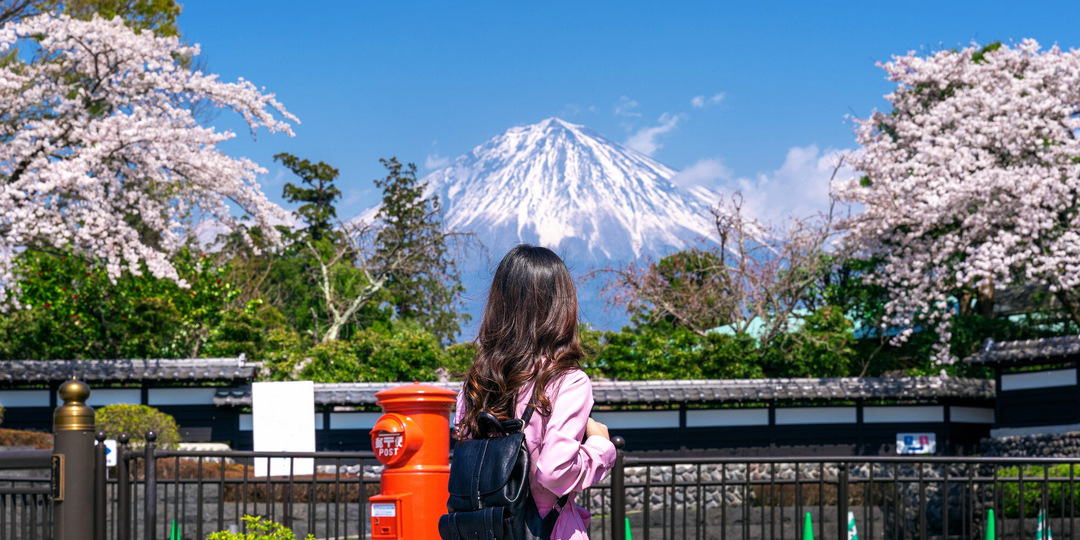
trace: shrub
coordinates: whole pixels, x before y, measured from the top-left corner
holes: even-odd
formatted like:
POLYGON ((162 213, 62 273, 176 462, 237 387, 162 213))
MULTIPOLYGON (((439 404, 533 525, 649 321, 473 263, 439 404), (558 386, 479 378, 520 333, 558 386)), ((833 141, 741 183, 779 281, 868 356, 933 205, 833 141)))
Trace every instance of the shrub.
POLYGON ((318 382, 432 381, 436 379, 435 370, 443 364, 445 356, 435 335, 411 323, 395 322, 389 326, 378 325, 358 331, 348 340, 335 340, 320 344, 306 351, 306 359, 295 363, 298 378, 318 382))
POLYGON ((276 307, 263 305, 260 299, 248 303, 247 307, 241 309, 235 308, 223 312, 220 323, 211 330, 208 340, 201 353, 206 356, 234 357, 244 353, 249 360, 258 361, 263 360, 264 353, 274 348, 275 343, 270 334, 285 328, 286 322, 285 318, 276 307))
POLYGON ((49 450, 54 447, 54 437, 52 433, 48 433, 36 431, 6 429, 0 428, 0 446, 9 446, 32 447, 38 449, 49 450))
POLYGON ((463 379, 474 361, 478 348, 474 342, 467 342, 452 345, 446 348, 446 353, 444 362, 444 366, 454 380, 459 380, 463 379))
POLYGON ((162 448, 175 448, 181 441, 178 427, 173 417, 154 408, 145 405, 115 404, 98 408, 95 413, 95 419, 98 430, 105 431, 108 438, 115 439, 122 433, 127 433, 134 448, 144 445, 146 432, 152 430, 156 433, 158 446, 162 448))
MULTIPOLYGON (((290 529, 270 520, 263 521, 259 516, 244 515, 242 519, 249 533, 235 533, 223 531, 213 533, 208 536, 206 540, 295 540, 295 535, 290 529)), ((314 540, 314 536, 309 534, 304 540, 314 540)))
MULTIPOLYGON (((1023 487, 1024 517, 1036 518, 1040 508, 1062 508, 1076 500, 1080 500, 1080 484, 1070 482, 1070 464, 1058 464, 1046 469, 1042 466, 1028 466, 1023 468, 1023 487), (1044 499, 1044 479, 1046 491, 1044 499)), ((997 475, 1002 484, 1004 517, 1015 518, 1020 517, 1020 496, 1019 467, 1008 467, 998 471, 997 475)), ((1080 480, 1080 464, 1072 464, 1072 477, 1080 480)))

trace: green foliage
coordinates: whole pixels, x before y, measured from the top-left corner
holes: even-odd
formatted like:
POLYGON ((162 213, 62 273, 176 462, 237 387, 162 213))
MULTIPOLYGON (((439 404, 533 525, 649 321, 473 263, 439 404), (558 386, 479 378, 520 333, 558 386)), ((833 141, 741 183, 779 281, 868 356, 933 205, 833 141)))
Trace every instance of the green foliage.
POLYGON ((290 362, 300 379, 327 382, 431 381, 435 379, 435 370, 443 364, 445 354, 435 336, 414 324, 405 322, 396 322, 390 325, 378 325, 358 331, 349 340, 334 340, 318 344, 304 353, 303 357, 295 355, 290 362))
POLYGON ((30 0, 26 1, 4 2, 0 12, 4 17, 0 19, 0 24, 9 20, 20 20, 43 12, 62 12, 76 18, 89 20, 95 14, 107 19, 122 17, 126 25, 137 32, 148 29, 160 36, 177 36, 176 19, 181 13, 181 5, 174 0, 30 0))
POLYGON ((124 19, 127 25, 135 30, 150 29, 160 36, 174 36, 179 34, 176 25, 176 19, 180 14, 182 6, 173 0, 67 0, 62 2, 64 6, 64 11, 74 17, 88 19, 96 14, 108 19, 119 16, 124 19))
MULTIPOLYGON (((293 242, 283 248, 273 249, 259 242, 250 247, 238 234, 225 237, 223 252, 230 262, 228 280, 237 284, 239 291, 237 301, 247 305, 255 304, 274 307, 284 318, 286 325, 301 335, 306 336, 312 344, 317 341, 327 316, 319 281, 319 256, 331 261, 336 247, 343 239, 338 235, 330 234, 317 241, 300 234, 296 235, 284 230, 285 237, 292 237, 293 242)), ((362 272, 352 259, 343 258, 328 265, 335 289, 347 295, 365 283, 362 272)), ((366 325, 375 321, 388 319, 388 315, 381 315, 377 306, 370 306, 359 313, 353 320, 354 325, 366 325)), ((349 325, 342 333, 347 337, 354 328, 349 325)), ((262 234, 255 232, 257 240, 262 234)))
MULTIPOLYGON (((208 536, 206 540, 295 540, 295 534, 289 529, 280 524, 270 520, 263 521, 260 516, 243 515, 242 520, 248 533, 234 533, 223 531, 213 533, 208 536)), ((304 540, 314 540, 314 536, 310 534, 304 540)))
MULTIPOLYGON (((998 471, 997 476, 1001 484, 1004 516, 1010 518, 1020 518, 1020 488, 1023 483, 1024 517, 1032 518, 1037 517, 1040 508, 1063 508, 1080 499, 1080 484, 1070 481, 1070 464, 1060 464, 1051 466, 1047 470, 1042 466, 1027 466, 1023 468, 1024 483, 1019 481, 1020 467, 1007 467, 998 471), (1046 489, 1044 494, 1044 478, 1048 480, 1045 485, 1046 489)), ((1071 477, 1080 479, 1080 464, 1072 464, 1071 477)))
POLYGON ((273 351, 278 351, 274 341, 275 332, 285 329, 285 317, 274 307, 265 305, 261 300, 249 302, 244 309, 232 308, 224 312, 218 325, 213 328, 203 351, 204 355, 210 357, 236 357, 243 353, 249 360, 258 361, 273 351))
POLYGON ((625 380, 742 378, 762 377, 761 366, 754 362, 756 345, 753 339, 743 335, 733 336, 717 333, 710 333, 703 337, 683 327, 659 323, 617 333, 608 332, 599 337, 592 331, 583 332, 583 341, 595 343, 594 347, 599 349, 594 356, 587 356, 583 368, 593 376, 625 380))
POLYGON ((416 164, 403 165, 393 157, 379 160, 387 169, 387 176, 374 184, 382 190, 383 196, 377 219, 383 226, 377 237, 376 259, 384 262, 394 258, 411 262, 389 275, 385 288, 397 318, 414 321, 437 336, 444 343, 451 342, 460 331, 460 322, 468 320, 466 315, 460 312, 463 306, 459 296, 464 289, 455 263, 448 252, 450 236, 443 231, 440 202, 437 196, 424 197, 423 193, 426 185, 416 178, 416 164))
POLYGON ((652 294, 642 294, 644 302, 637 303, 633 318, 640 321, 664 321, 677 326, 686 326, 699 333, 731 323, 734 318, 734 305, 730 302, 732 281, 730 270, 715 252, 689 248, 664 257, 649 269, 648 280, 656 280, 652 294), (680 317, 673 313, 672 306, 678 306, 677 310, 684 314, 680 317))
POLYGON ((463 379, 465 375, 473 363, 479 347, 473 342, 466 342, 452 345, 446 348, 445 355, 445 359, 443 364, 452 378, 456 380, 463 379))
POLYGON ((122 433, 127 433, 132 444, 137 447, 144 445, 146 431, 154 431, 157 436, 156 440, 158 447, 168 449, 176 448, 181 441, 178 427, 173 417, 150 406, 129 404, 115 404, 101 407, 95 410, 95 421, 97 430, 105 431, 108 438, 115 439, 122 433))
POLYGON ((224 277, 226 270, 213 264, 209 257, 184 249, 174 258, 173 264, 191 287, 183 290, 173 280, 152 278, 145 270, 140 277, 125 271, 113 284, 103 265, 72 256, 30 251, 19 255, 18 268, 22 290, 20 301, 27 308, 0 315, 0 357, 8 359, 169 358, 197 356, 223 312, 235 297, 236 291, 224 277))
POLYGON ((772 346, 763 349, 764 362, 766 366, 766 375, 772 377, 841 377, 850 375, 854 354, 852 324, 845 316, 842 310, 837 306, 825 305, 803 318, 802 325, 798 329, 778 338, 772 346))
POLYGON ((986 61, 985 56, 987 53, 995 51, 1001 48, 1003 42, 997 41, 985 46, 981 49, 973 54, 972 57, 973 62, 978 63, 982 63, 986 61))
POLYGON ((291 203, 304 202, 295 212, 308 224, 304 232, 316 241, 334 235, 333 222, 337 217, 334 202, 342 196, 340 190, 332 184, 339 174, 337 169, 321 161, 314 164, 306 159, 302 160, 288 153, 279 153, 274 156, 275 160, 279 161, 299 177, 302 183, 312 187, 306 188, 297 186, 291 183, 286 183, 283 192, 283 198, 291 203))
POLYGON ((3 421, 5 409, 1 404, 0 407, 0 424, 1 426, 3 421))

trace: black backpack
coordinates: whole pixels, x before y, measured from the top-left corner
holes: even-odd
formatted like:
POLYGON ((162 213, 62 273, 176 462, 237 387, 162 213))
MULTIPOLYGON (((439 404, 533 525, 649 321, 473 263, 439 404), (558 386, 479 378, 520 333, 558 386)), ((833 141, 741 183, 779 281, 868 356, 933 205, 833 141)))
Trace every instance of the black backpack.
MULTIPOLYGON (((529 404, 521 419, 499 421, 490 413, 481 413, 478 418, 479 433, 457 444, 450 468, 449 483, 448 513, 440 517, 438 526, 442 540, 549 540, 559 512, 554 509, 544 518, 540 517, 529 486, 529 473, 531 462, 523 431, 533 413, 534 406, 529 404)), ((567 502, 567 495, 557 500, 559 509, 567 502)))

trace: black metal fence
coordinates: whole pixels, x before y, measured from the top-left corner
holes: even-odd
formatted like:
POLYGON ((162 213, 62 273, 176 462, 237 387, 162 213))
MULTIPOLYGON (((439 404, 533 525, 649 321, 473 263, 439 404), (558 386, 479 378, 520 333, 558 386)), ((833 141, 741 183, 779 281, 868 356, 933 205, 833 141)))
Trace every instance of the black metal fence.
POLYGON ((107 537, 122 540, 155 540, 176 537, 201 539, 216 531, 243 531, 242 517, 248 515, 265 517, 289 527, 300 537, 311 534, 321 539, 365 538, 369 533, 368 497, 378 492, 379 475, 363 472, 378 464, 372 452, 328 452, 178 451, 157 449, 153 442, 135 451, 121 443, 116 478, 108 481, 109 516, 107 520, 107 537), (263 459, 283 460, 289 474, 276 476, 258 475, 257 461, 263 459), (312 461, 313 474, 298 474, 306 465, 303 461, 312 461))
POLYGON ((854 526, 860 539, 984 538, 992 516, 996 538, 1034 538, 1038 527, 1048 528, 1057 538, 1078 538, 1077 506, 1080 502, 1080 459, 1028 458, 847 457, 796 458, 739 458, 651 457, 627 455, 612 473, 616 486, 612 497, 615 526, 610 537, 623 540, 628 522, 633 539, 759 539, 802 538, 808 526, 816 539, 849 538, 849 528, 854 526))
POLYGON ((44 540, 53 538, 53 507, 50 495, 50 451, 10 451, 0 453, 0 538, 44 540))
MULTIPOLYGON (((576 501, 591 513, 590 538, 625 539, 628 530, 634 539, 802 539, 808 526, 815 539, 847 538, 852 523, 861 539, 984 538, 992 524, 996 538, 1035 538, 1037 528, 1049 529, 1057 538, 1080 538, 1080 458, 824 457, 665 457, 620 453, 609 480, 585 491, 576 501)), ((299 537, 310 533, 319 538, 364 538, 370 536, 369 497, 379 491, 378 463, 371 452, 274 453, 270 452, 186 452, 156 449, 153 442, 138 450, 121 444, 119 466, 110 470, 111 478, 97 487, 96 501, 106 502, 94 512, 104 517, 102 538, 124 540, 201 539, 218 530, 242 530, 242 515, 261 515, 290 527, 299 537), (285 459, 287 475, 257 476, 256 459, 285 459), (313 474, 300 474, 303 460, 313 460, 313 474)), ((0 453, 0 538, 52 539, 53 505, 49 500, 48 451, 0 453), (12 469, 31 470, 28 476, 12 476, 12 469)))

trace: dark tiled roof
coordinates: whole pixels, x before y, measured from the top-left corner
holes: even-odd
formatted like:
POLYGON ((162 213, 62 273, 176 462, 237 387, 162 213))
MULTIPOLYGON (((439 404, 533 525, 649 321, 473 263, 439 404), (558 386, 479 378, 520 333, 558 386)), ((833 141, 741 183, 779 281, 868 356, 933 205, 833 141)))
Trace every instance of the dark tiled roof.
POLYGON ((75 377, 87 382, 126 382, 164 380, 173 381, 249 381, 254 379, 259 364, 246 361, 243 356, 236 358, 158 359, 107 360, 26 360, 0 361, 0 383, 46 383, 75 377))
MULTIPOLYGON (((993 380, 940 377, 908 377, 904 378, 833 378, 717 380, 617 381, 597 381, 593 383, 594 398, 597 406, 688 403, 733 404, 744 402, 866 400, 913 401, 929 402, 945 398, 992 400, 995 395, 993 380)), ((374 406, 376 392, 396 386, 402 383, 315 383, 315 402, 320 405, 374 406)), ((220 390, 214 401, 218 406, 251 406, 250 388, 232 390, 220 390)), ((458 391, 461 383, 425 383, 458 391)))
POLYGON ((1001 365, 1006 364, 1017 365, 1069 361, 1077 359, 1080 354, 1080 335, 1047 338, 1018 341, 996 342, 989 340, 985 343, 981 351, 964 359, 964 362, 972 364, 1001 365))
POLYGON ((943 398, 994 399, 994 381, 979 379, 926 377, 884 378, 851 378, 750 379, 728 380, 690 380, 619 382, 598 381, 593 386, 596 404, 649 404, 684 402, 693 403, 725 403, 791 401, 826 401, 868 399, 907 401, 931 401, 943 398))
MULTIPOLYGON (((404 384, 405 383, 314 383, 314 397, 316 405, 374 406, 376 402, 375 393, 404 384)), ((219 389, 214 398, 215 405, 222 406, 251 406, 251 387, 247 387, 232 389, 219 389)), ((426 382, 422 384, 441 387, 457 392, 460 388, 460 382, 426 382)))

